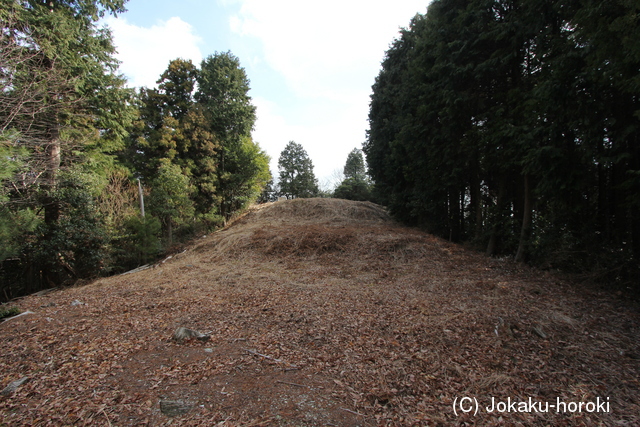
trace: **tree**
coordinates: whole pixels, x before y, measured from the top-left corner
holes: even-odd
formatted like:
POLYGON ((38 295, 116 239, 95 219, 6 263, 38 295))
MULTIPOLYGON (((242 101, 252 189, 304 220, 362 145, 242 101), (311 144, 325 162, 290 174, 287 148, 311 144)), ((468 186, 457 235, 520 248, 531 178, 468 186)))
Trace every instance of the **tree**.
POLYGON ((128 146, 123 156, 123 161, 127 162, 145 181, 154 179, 162 160, 167 159, 190 169, 194 169, 198 160, 214 154, 213 150, 204 148, 211 143, 211 135, 196 132, 204 125, 202 115, 195 107, 194 94, 198 70, 190 60, 175 59, 171 61, 158 80, 158 89, 141 88, 137 98, 138 118, 132 127, 128 141, 128 146))
POLYGON ((400 219, 409 222, 416 222, 407 208, 407 194, 412 184, 405 174, 406 151, 402 145, 395 143, 403 126, 405 115, 404 95, 400 96, 406 89, 411 51, 415 49, 418 39, 418 29, 424 26, 425 17, 418 14, 412 19, 409 29, 402 30, 399 38, 393 41, 382 63, 382 68, 372 88, 369 116, 370 127, 367 131, 367 139, 363 145, 368 167, 368 172, 375 184, 373 189, 376 199, 388 207, 391 213, 400 219))
POLYGON ((88 183, 84 182, 89 176, 73 171, 64 171, 59 174, 56 188, 49 197, 59 206, 61 216, 56 223, 41 222, 31 235, 27 235, 27 245, 24 249, 28 275, 33 282, 42 270, 49 285, 69 285, 79 279, 96 277, 107 267, 108 259, 107 245, 108 241, 107 231, 101 219, 88 183))
POLYGON ((433 0, 426 15, 417 15, 390 47, 372 90, 369 119, 370 126, 364 148, 376 192, 396 217, 456 241, 468 239, 485 246, 488 255, 513 254, 516 260, 560 265, 579 272, 601 265, 603 277, 615 274, 618 281, 629 280, 640 268, 637 260, 640 253, 640 150, 639 80, 637 71, 640 61, 636 3, 621 1, 570 2, 565 0, 542 0, 529 2, 433 0))
POLYGON ((227 147, 226 158, 226 169, 221 178, 222 185, 220 191, 222 211, 230 215, 245 208, 251 203, 256 201, 271 178, 269 167, 270 158, 250 137, 245 136, 238 143, 227 147))
MULTIPOLYGON (((182 191, 190 194, 198 216, 208 222, 217 222, 226 220, 235 212, 256 199, 269 178, 268 157, 250 137, 255 119, 255 109, 248 94, 249 82, 237 58, 229 52, 213 54, 203 60, 199 70, 189 61, 179 59, 171 61, 167 69, 158 80, 158 89, 141 89, 139 97, 139 118, 134 127, 127 151, 122 155, 143 178, 152 183, 158 179, 162 165, 170 163, 178 166, 194 188, 194 192, 182 191)), ((164 219, 165 226, 171 225, 164 219)))
POLYGON ((228 219, 237 207, 244 204, 234 200, 246 184, 246 179, 236 179, 241 170, 252 167, 242 162, 261 161, 259 156, 249 161, 247 155, 248 143, 256 118, 255 109, 248 94, 249 88, 249 81, 244 70, 240 65, 239 59, 229 52, 213 54, 203 60, 198 75, 198 90, 195 96, 205 129, 214 139, 218 145, 215 156, 216 165, 215 172, 215 182, 211 182, 213 165, 208 163, 198 165, 197 161, 193 173, 197 185, 204 180, 202 188, 209 195, 199 204, 202 212, 215 207, 223 218, 228 219))
MULTIPOLYGON (((72 267, 74 278, 100 269, 84 268, 82 263, 96 267, 86 256, 98 254, 91 249, 83 253, 83 245, 103 244, 101 224, 93 208, 81 210, 77 203, 82 193, 92 196, 92 180, 69 180, 69 176, 96 173, 111 161, 109 154, 119 148, 131 118, 132 111, 128 104, 130 92, 124 88, 124 79, 116 74, 117 62, 113 56, 115 52, 108 29, 98 29, 96 22, 106 13, 116 14, 124 10, 124 0, 107 0, 85 1, 63 0, 54 2, 2 0, 0 11, 0 51, 0 137, 2 145, 19 154, 10 161, 16 162, 10 177, 5 177, 3 184, 11 187, 2 206, 9 217, 20 218, 30 210, 39 214, 30 218, 45 225, 40 227, 35 241, 28 241, 15 255, 35 273, 30 276, 34 281, 26 286, 31 289, 64 281, 63 272, 72 267), (82 237, 82 232, 95 237, 92 243, 82 237), (70 236, 63 246, 58 239, 64 236, 70 236), (26 252, 39 255, 28 260, 26 252)), ((32 225, 20 224, 30 230, 32 225)))
MULTIPOLYGON (((54 191, 59 168, 65 165, 65 151, 76 145, 95 141, 98 134, 103 148, 113 148, 125 134, 126 120, 129 110, 125 105, 128 93, 123 88, 125 80, 114 74, 118 64, 112 56, 115 52, 109 31, 96 28, 95 22, 107 12, 114 14, 123 11, 124 0, 88 1, 84 2, 64 1, 48 4, 36 1, 21 2, 4 0, 2 41, 3 49, 19 60, 3 68, 6 91, 2 94, 13 101, 16 108, 9 108, 9 115, 3 117, 3 130, 14 129, 20 133, 20 144, 28 145, 34 156, 44 160, 33 162, 43 169, 39 183, 45 189, 54 191)), ((44 200, 45 222, 55 223, 59 215, 57 204, 44 200)))
POLYGON ((362 151, 356 148, 354 148, 349 154, 346 161, 344 168, 344 173, 345 179, 366 180, 366 171, 362 151))
POLYGON ((220 143, 210 129, 210 124, 205 118, 204 107, 195 102, 195 91, 199 70, 190 60, 176 59, 171 61, 158 80, 158 89, 141 88, 137 100, 139 116, 132 129, 126 150, 121 153, 121 157, 150 187, 155 206, 154 212, 161 220, 168 244, 172 244, 175 225, 186 225, 185 218, 193 219, 196 213, 202 216, 210 212, 217 198, 217 158, 220 148, 220 143))
MULTIPOLYGON (((33 231, 37 223, 36 215, 33 209, 29 208, 21 209, 17 209, 9 205, 11 192, 10 187, 3 185, 0 188, 0 263, 11 257, 18 256, 24 243, 25 235, 33 231)), ((26 150, 15 147, 0 138, 0 182, 4 183, 11 180, 19 170, 23 168, 22 162, 26 159, 26 150)))
POLYGON ((313 171, 313 164, 307 153, 301 145, 294 142, 290 141, 281 153, 278 163, 280 193, 288 198, 303 198, 314 197, 319 193, 318 184, 313 171))
POLYGON ((253 129, 256 117, 255 113, 256 109, 251 103, 251 99, 248 93, 250 88, 249 81, 244 70, 240 65, 239 59, 230 52, 212 54, 203 60, 198 75, 198 90, 195 96, 196 101, 204 106, 206 119, 210 124, 211 130, 219 136, 222 140, 237 139, 243 136, 248 136, 253 129))
POLYGON ((172 164, 169 160, 165 159, 161 163, 156 177, 151 184, 151 191, 149 201, 150 212, 161 219, 167 231, 167 242, 170 246, 173 242, 173 235, 174 225, 187 225, 193 221, 195 211, 193 202, 190 198, 193 188, 189 181, 188 177, 183 174, 179 166, 172 164))
POLYGON ((194 100, 194 93, 198 72, 197 68, 191 61, 178 58, 170 62, 168 67, 157 82, 159 90, 162 94, 164 99, 164 106, 165 114, 172 117, 180 123, 193 106, 194 100))
POLYGON ((277 190, 274 184, 273 178, 271 177, 266 184, 263 189, 258 200, 259 203, 263 203, 272 202, 277 200, 277 190))
POLYGON ((348 154, 344 169, 344 179, 334 191, 334 197, 339 198, 362 201, 371 199, 371 186, 366 173, 362 151, 356 148, 348 154))

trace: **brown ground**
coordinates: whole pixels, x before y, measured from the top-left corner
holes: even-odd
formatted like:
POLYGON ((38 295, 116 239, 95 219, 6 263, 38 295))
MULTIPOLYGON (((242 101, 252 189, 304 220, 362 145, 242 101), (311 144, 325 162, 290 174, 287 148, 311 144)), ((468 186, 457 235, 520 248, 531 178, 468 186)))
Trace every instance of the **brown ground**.
POLYGON ((158 425, 254 426, 505 425, 527 426, 640 425, 640 378, 639 313, 636 306, 618 297, 569 284, 548 273, 520 267, 507 260, 490 259, 427 234, 395 224, 374 204, 321 199, 300 199, 261 206, 222 231, 205 238, 186 251, 148 270, 95 281, 88 285, 25 298, 14 304, 33 313, 0 324, 0 389, 23 376, 30 377, 12 396, 0 396, 0 426, 91 425, 113 426, 158 425), (558 397, 575 411, 561 413, 550 407, 548 413, 520 412, 487 413, 492 399, 556 404, 558 397), (179 325, 212 335, 209 341, 176 342, 170 337, 179 325), (478 400, 479 412, 465 414, 452 404, 467 396, 478 400), (601 412, 576 411, 578 402, 598 402, 609 402, 609 412, 601 412), (174 400, 191 408, 186 414, 169 417, 161 411, 174 400))

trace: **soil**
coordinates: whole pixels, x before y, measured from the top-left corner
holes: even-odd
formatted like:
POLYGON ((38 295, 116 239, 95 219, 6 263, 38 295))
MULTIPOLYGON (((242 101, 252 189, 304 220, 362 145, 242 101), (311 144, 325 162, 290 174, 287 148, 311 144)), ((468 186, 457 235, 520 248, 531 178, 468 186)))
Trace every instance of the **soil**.
POLYGON ((334 199, 298 199, 257 206, 225 229, 198 240, 192 247, 147 269, 41 295, 32 295, 11 304, 31 313, 0 323, 0 389, 25 376, 28 381, 0 397, 0 426, 449 426, 557 426, 640 425, 640 317, 637 304, 616 295, 565 280, 552 273, 529 268, 505 259, 493 259, 393 221, 380 206, 334 199), (209 335, 209 339, 173 340, 172 335, 181 326, 209 335))

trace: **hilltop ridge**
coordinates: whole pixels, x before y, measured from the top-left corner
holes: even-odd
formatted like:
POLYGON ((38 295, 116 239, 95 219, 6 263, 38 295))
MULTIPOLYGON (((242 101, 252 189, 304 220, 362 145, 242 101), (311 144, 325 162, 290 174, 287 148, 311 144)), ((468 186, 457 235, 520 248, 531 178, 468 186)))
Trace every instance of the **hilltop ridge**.
POLYGON ((225 229, 197 241, 185 251, 146 270, 96 281, 88 285, 20 299, 16 305, 34 313, 0 324, 3 356, 0 360, 0 388, 22 377, 30 378, 11 395, 0 399, 0 413, 7 425, 231 425, 258 426, 277 425, 316 426, 509 424, 536 425, 639 424, 638 398, 640 387, 639 313, 633 306, 610 295, 576 287, 551 274, 503 260, 489 258, 393 221, 382 207, 369 203, 330 199, 297 199, 256 206, 225 229), (455 415, 453 399, 474 396, 486 407, 491 397, 553 402, 558 398, 575 403, 610 397, 610 413, 486 413, 455 415), (207 334, 208 340, 175 341, 171 335, 180 326, 207 334))

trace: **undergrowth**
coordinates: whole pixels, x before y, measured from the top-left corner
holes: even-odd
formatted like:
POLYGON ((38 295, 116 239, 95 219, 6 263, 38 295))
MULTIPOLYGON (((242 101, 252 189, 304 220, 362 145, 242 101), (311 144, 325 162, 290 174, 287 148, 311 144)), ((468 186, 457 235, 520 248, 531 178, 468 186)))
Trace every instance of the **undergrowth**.
POLYGON ((0 307, 0 320, 6 318, 11 317, 17 315, 21 313, 19 309, 16 307, 12 307, 8 308, 0 307))

